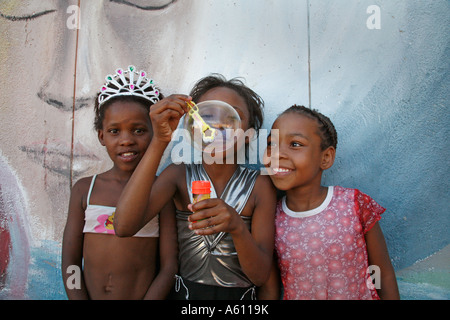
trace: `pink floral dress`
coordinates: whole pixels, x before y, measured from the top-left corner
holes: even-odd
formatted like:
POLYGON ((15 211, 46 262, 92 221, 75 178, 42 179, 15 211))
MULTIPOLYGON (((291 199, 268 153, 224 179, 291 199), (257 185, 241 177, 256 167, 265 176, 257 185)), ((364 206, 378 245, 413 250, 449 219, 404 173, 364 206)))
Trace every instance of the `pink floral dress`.
POLYGON ((385 209, 375 202, 372 198, 356 189, 350 189, 337 186, 328 188, 328 195, 322 205, 315 209, 303 212, 293 212, 287 206, 284 198, 280 200, 277 206, 276 223, 276 238, 275 243, 284 290, 283 300, 321 299, 362 299, 366 300, 379 299, 368 270, 368 257, 364 234, 369 231, 380 218, 385 209))

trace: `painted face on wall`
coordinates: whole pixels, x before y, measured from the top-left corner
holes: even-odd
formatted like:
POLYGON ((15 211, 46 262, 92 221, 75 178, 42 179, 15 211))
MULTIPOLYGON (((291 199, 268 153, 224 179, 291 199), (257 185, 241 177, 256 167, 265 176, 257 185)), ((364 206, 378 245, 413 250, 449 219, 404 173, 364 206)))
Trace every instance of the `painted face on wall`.
MULTIPOLYGON (((0 5, 0 30, 4 35, 0 41, 0 58, 3 67, 8 66, 7 75, 1 79, 1 118, 3 133, 1 139, 1 151, 17 171, 18 177, 27 192, 31 205, 29 214, 34 222, 30 229, 34 239, 60 239, 65 221, 64 215, 71 186, 77 179, 109 168, 111 164, 106 152, 99 143, 93 128, 93 113, 94 97, 103 83, 106 75, 113 72, 116 68, 134 64, 146 70, 152 69, 153 65, 163 65, 162 61, 143 54, 137 43, 142 46, 150 44, 163 34, 161 26, 156 37, 146 35, 145 29, 156 30, 151 25, 161 23, 155 17, 160 15, 160 11, 170 7, 177 1, 171 0, 139 1, 81 1, 80 8, 77 1, 3 1, 0 5), (143 21, 153 20, 144 26, 143 21)), ((151 74, 152 78, 157 79, 159 75, 151 74)))

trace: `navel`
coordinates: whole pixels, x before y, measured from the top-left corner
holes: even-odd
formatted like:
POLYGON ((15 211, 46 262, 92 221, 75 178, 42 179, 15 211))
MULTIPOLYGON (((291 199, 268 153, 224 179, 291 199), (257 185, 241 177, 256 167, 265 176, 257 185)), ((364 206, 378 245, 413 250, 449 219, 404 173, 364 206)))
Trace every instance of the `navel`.
POLYGON ((111 294, 113 291, 114 285, 113 287, 112 278, 112 274, 109 274, 108 279, 108 281, 104 288, 105 293, 107 294, 111 294))

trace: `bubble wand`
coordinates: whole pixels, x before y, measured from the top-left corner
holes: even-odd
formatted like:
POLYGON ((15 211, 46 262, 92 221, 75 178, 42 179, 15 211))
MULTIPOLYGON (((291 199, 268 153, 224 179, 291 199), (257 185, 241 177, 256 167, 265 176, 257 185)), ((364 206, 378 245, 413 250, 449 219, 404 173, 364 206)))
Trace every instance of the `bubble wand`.
POLYGON ((208 143, 213 142, 215 138, 216 133, 215 129, 210 127, 203 119, 199 113, 199 109, 197 105, 192 101, 188 101, 186 102, 190 110, 188 112, 190 117, 194 120, 195 124, 200 128, 201 128, 203 142, 208 143))

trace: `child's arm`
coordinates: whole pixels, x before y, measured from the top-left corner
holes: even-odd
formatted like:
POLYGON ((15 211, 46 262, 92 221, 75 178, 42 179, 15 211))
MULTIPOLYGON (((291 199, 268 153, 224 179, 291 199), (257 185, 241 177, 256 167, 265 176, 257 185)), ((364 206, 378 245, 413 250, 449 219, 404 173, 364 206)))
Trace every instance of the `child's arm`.
POLYGON ((160 264, 159 272, 153 281, 144 299, 157 300, 161 300, 166 298, 174 284, 176 274, 178 270, 178 252, 177 233, 175 213, 175 207, 171 200, 160 213, 159 218, 159 223, 160 227, 159 234, 159 242, 160 264))
POLYGON ((86 194, 89 187, 90 178, 85 178, 77 182, 72 189, 69 205, 69 210, 66 225, 64 231, 62 247, 62 263, 61 268, 63 280, 66 292, 69 299, 89 299, 83 275, 82 267, 83 249, 83 241, 84 237, 83 233, 84 219, 83 194, 86 194), (80 288, 72 287, 68 287, 67 279, 69 281, 69 285, 75 286, 79 284, 80 288), (76 270, 68 267, 75 266, 76 270))
POLYGON ((191 227, 198 234, 204 235, 222 232, 227 232, 231 234, 238 255, 239 261, 243 271, 252 282, 257 286, 263 285, 268 279, 270 272, 274 243, 274 219, 276 207, 276 195, 275 190, 271 182, 267 176, 259 176, 256 181, 253 193, 255 193, 255 200, 252 220, 251 233, 247 228, 242 219, 233 208, 229 206, 221 199, 210 199, 201 201, 189 207, 195 213, 189 216, 191 227))
POLYGON ((377 292, 381 299, 386 300, 395 300, 400 299, 397 283, 393 266, 392 266, 385 241, 381 228, 377 222, 365 235, 369 259, 369 265, 377 265, 380 269, 380 277, 381 281, 380 288, 377 292))
POLYGON ((172 198, 174 190, 156 190, 160 192, 151 192, 154 180, 160 161, 165 150, 171 139, 172 134, 176 129, 180 119, 187 110, 186 102, 191 98, 183 95, 173 95, 158 102, 150 108, 150 117, 152 122, 153 132, 152 140, 145 154, 138 165, 123 191, 119 199, 117 204, 114 222, 115 235, 127 237, 132 236, 137 232, 161 210, 167 201, 172 198), (151 207, 148 203, 152 203, 151 207))
POLYGON ((258 300, 280 300, 280 278, 276 255, 274 253, 274 258, 273 260, 269 278, 265 284, 258 288, 257 295, 258 300))

